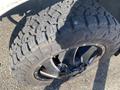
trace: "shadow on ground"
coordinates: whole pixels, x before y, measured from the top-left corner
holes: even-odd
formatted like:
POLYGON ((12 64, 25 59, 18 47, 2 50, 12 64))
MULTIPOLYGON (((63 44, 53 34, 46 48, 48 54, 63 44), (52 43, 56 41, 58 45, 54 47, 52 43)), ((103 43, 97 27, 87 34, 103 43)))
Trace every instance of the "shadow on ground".
POLYGON ((102 60, 104 61, 100 60, 98 66, 98 67, 95 78, 93 85, 93 89, 91 90, 105 90, 105 87, 107 76, 108 71, 109 67, 110 59, 106 60, 102 60))
POLYGON ((61 85, 65 83, 65 82, 69 80, 69 78, 63 78, 65 79, 60 80, 62 79, 57 79, 53 80, 53 82, 49 85, 44 88, 44 90, 59 90, 61 85))

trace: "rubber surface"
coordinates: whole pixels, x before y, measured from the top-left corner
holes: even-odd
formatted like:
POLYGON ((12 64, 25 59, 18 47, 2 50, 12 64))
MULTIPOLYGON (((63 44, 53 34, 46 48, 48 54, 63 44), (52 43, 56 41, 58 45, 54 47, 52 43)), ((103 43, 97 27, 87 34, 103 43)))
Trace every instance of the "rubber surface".
POLYGON ((23 29, 21 30, 16 38, 13 43, 10 50, 13 62, 12 68, 13 70, 14 75, 19 82, 20 83, 26 85, 32 85, 34 86, 39 85, 43 85, 47 83, 51 83, 49 81, 47 82, 35 80, 33 73, 36 67, 46 59, 60 52, 65 49, 78 45, 86 43, 90 43, 103 44, 106 48, 106 54, 107 58, 112 55, 118 50, 120 42, 120 26, 116 19, 102 7, 97 4, 94 0, 81 0, 77 1, 73 0, 65 0, 58 3, 57 3, 51 7, 46 8, 46 9, 39 12, 34 15, 28 17, 25 25, 23 29))

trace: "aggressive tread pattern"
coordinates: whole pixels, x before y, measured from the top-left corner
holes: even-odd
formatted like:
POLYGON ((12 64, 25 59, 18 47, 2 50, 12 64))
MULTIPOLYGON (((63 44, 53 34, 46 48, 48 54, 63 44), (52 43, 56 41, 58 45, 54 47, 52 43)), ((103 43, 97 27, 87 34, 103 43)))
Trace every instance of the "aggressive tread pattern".
MULTIPOLYGON (((56 44, 53 44, 57 46, 55 47, 54 47, 51 45, 50 44, 55 41, 56 37, 56 33, 59 32, 60 32, 64 33, 68 31, 64 31, 66 30, 60 31, 60 28, 66 23, 66 19, 69 18, 68 23, 69 28, 71 28, 70 30, 73 31, 78 32, 80 28, 88 28, 86 32, 86 33, 90 33, 85 36, 86 41, 89 37, 89 34, 91 34, 90 36, 95 35, 97 39, 99 34, 99 38, 103 38, 107 39, 110 38, 112 42, 113 41, 114 41, 116 45, 120 43, 118 40, 120 39, 120 26, 116 19, 102 7, 101 7, 93 0, 77 0, 79 1, 73 0, 65 0, 62 2, 56 3, 56 4, 41 11, 34 15, 27 18, 27 21, 23 29, 21 30, 16 38, 13 43, 11 47, 11 54, 13 61, 13 66, 16 77, 17 78, 21 81, 23 82, 24 81, 20 79, 20 76, 18 78, 18 72, 19 74, 21 70, 22 73, 24 67, 27 68, 30 68, 30 65, 34 63, 36 59, 38 62, 40 58, 40 57, 44 57, 46 55, 52 55, 51 53, 53 48, 60 48, 60 46, 56 44), (100 28, 105 27, 106 27, 107 30, 103 31, 100 31, 100 29, 100 28), (71 15, 69 16, 67 15, 71 13, 71 15), (93 30, 93 28, 95 28, 97 29, 93 30), (18 69, 21 68, 22 68, 22 70, 18 69), (23 67, 23 68, 21 67, 21 64, 23 67), (99 29, 99 30, 95 30, 98 29, 99 29), (109 36, 114 36, 112 37, 109 36)), ((67 35, 71 35, 71 32, 69 31, 67 35)), ((22 75, 21 76, 21 77, 25 79, 22 75)), ((27 69, 24 72, 25 73, 27 69)))

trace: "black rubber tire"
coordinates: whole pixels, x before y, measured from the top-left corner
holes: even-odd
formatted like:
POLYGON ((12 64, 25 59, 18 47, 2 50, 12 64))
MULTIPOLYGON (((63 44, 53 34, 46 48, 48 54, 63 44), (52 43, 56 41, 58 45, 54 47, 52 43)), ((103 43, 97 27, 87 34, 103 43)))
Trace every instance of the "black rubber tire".
POLYGON ((27 18, 27 21, 23 29, 21 30, 16 38, 12 44, 12 45, 10 49, 13 63, 12 68, 12 70, 16 79, 22 84, 27 85, 31 85, 35 86, 46 85, 44 84, 52 82, 50 81, 40 81, 35 79, 33 75, 33 73, 36 67, 47 58, 48 58, 60 52, 65 49, 71 48, 72 47, 76 47, 80 45, 91 43, 104 45, 106 49, 106 51, 103 57, 108 58, 115 53, 119 47, 120 41, 120 26, 116 19, 102 7, 97 4, 94 0, 78 0, 77 2, 73 0, 65 0, 62 2, 56 3, 56 4, 49 8, 47 8, 36 14, 27 18))

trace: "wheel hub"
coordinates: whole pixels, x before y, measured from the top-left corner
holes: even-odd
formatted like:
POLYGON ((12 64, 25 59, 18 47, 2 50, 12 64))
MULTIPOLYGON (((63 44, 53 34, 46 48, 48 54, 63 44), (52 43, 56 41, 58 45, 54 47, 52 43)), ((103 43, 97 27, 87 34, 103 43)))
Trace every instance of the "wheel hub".
POLYGON ((73 49, 68 50, 68 55, 66 55, 66 52, 63 59, 64 60, 59 60, 62 59, 58 56, 60 56, 60 54, 53 57, 47 60, 37 69, 36 70, 34 73, 35 78, 39 80, 50 80, 56 78, 60 79, 66 77, 72 77, 82 72, 86 69, 88 65, 92 64, 92 62, 94 62, 96 58, 102 56, 103 54, 103 49, 100 47, 93 45, 87 45, 89 46, 84 46, 73 49))

